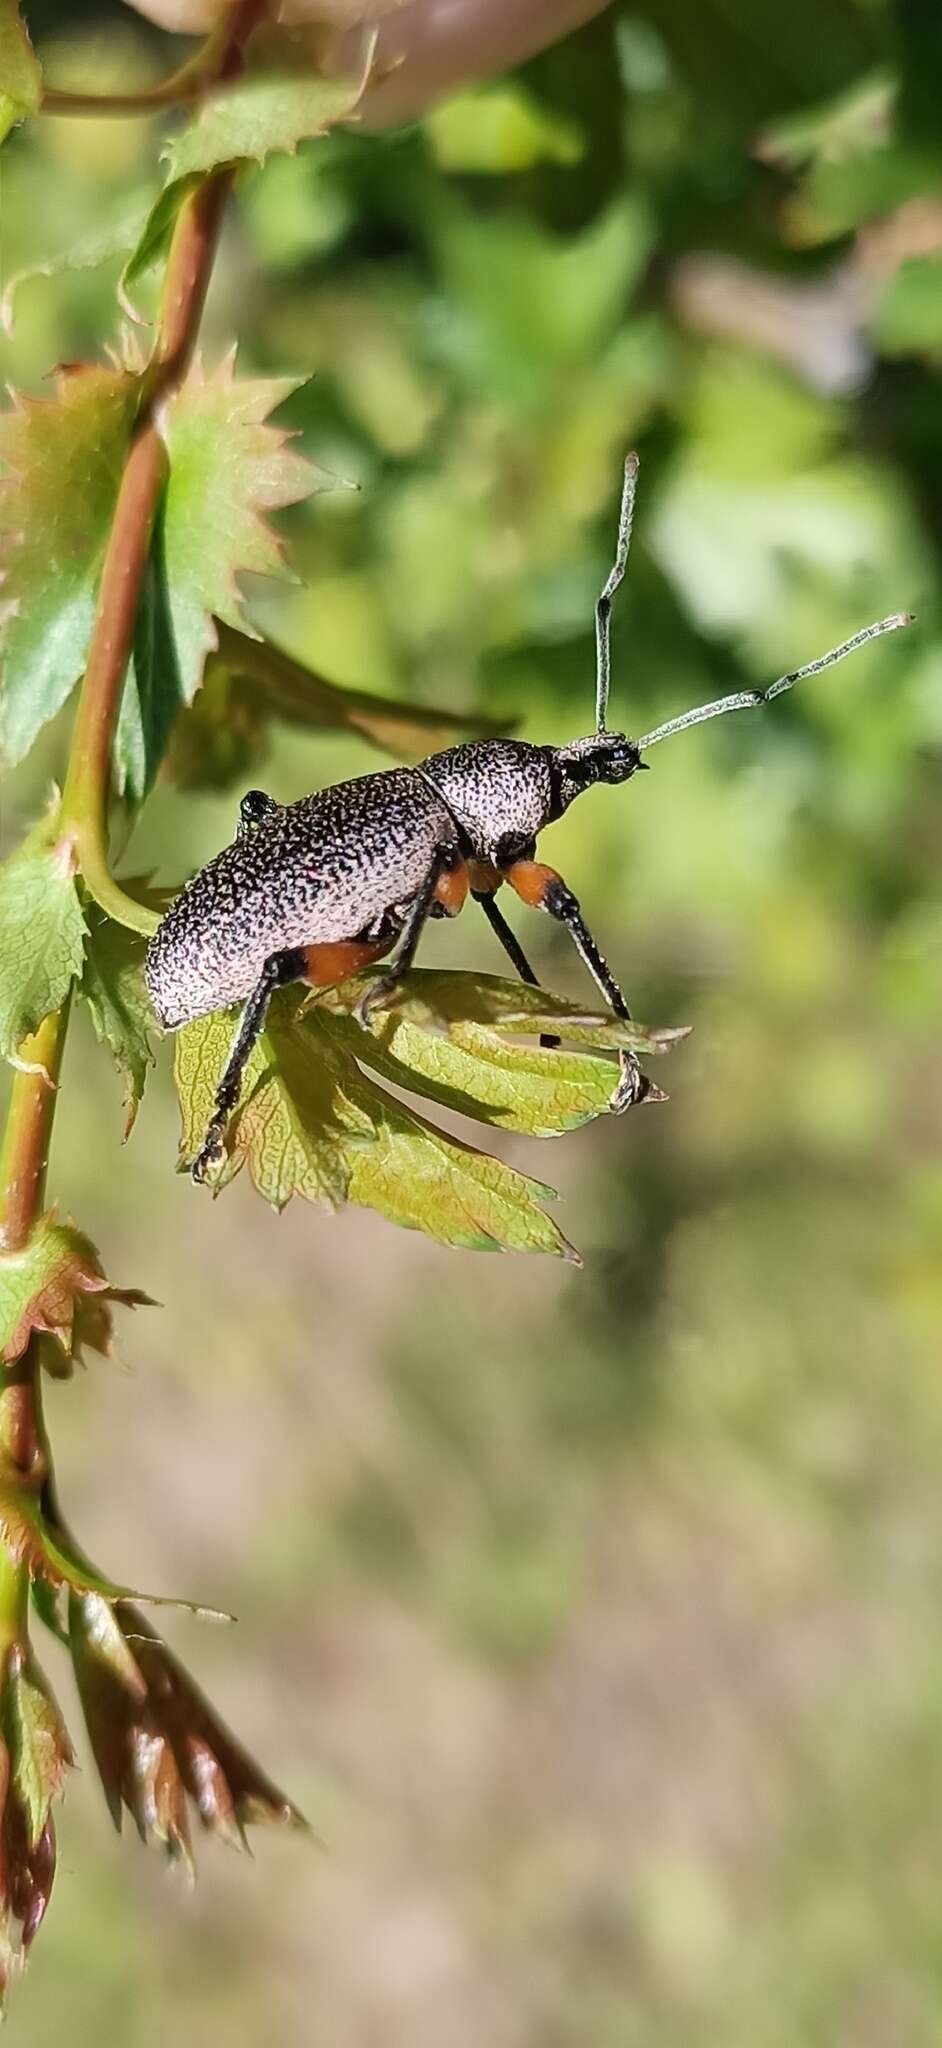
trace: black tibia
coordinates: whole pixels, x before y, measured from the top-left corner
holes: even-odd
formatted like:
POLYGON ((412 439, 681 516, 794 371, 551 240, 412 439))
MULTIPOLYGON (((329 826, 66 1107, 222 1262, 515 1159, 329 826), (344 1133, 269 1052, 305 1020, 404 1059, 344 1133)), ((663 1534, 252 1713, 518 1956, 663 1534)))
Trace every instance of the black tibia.
POLYGON ((365 1027, 373 1011, 383 1005, 394 992, 403 976, 412 964, 423 928, 431 913, 440 877, 463 858, 455 846, 440 846, 436 851, 421 887, 406 910, 401 932, 385 973, 367 987, 357 1004, 355 1014, 358 1022, 365 1027))
POLYGON ((253 789, 246 793, 240 804, 239 817, 238 838, 245 837, 252 827, 279 808, 275 800, 261 790, 253 789))
MULTIPOLYGON (((534 987, 540 987, 539 980, 514 932, 498 907, 492 892, 473 892, 475 901, 480 904, 491 927, 508 956, 522 981, 534 987)), ((541 1047, 547 1049, 557 1048, 561 1042, 558 1037, 542 1033, 539 1040, 541 1047)))
POLYGON ((227 1119, 238 1102, 245 1066, 262 1031, 270 997, 277 988, 302 976, 304 964, 303 957, 299 950, 293 949, 272 956, 267 960, 255 988, 246 1003, 216 1093, 214 1110, 201 1149, 189 1166, 194 1181, 204 1180, 207 1168, 223 1153, 223 1140, 227 1119))
MULTIPOLYGON (((577 898, 562 880, 555 878, 547 885, 542 906, 567 929, 579 954, 616 1017, 624 1021, 631 1021, 631 1014, 622 993, 584 920, 577 898)), ((619 1113, 646 1099, 662 1100, 664 1095, 641 1071, 637 1058, 632 1052, 621 1051, 619 1055, 620 1075, 610 1103, 611 1112, 619 1113)))

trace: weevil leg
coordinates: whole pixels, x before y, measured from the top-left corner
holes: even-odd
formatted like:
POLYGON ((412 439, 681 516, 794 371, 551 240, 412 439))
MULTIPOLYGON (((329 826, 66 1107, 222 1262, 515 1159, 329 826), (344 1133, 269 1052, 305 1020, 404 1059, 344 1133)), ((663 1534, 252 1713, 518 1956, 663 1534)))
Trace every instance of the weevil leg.
MULTIPOLYGON (((539 979, 532 967, 516 935, 498 907, 492 892, 472 892, 476 901, 480 904, 491 927, 522 981, 533 987, 540 987, 539 979)), ((558 1037, 542 1033, 539 1040, 541 1047, 547 1049, 557 1048, 561 1043, 558 1037)))
POLYGON ((441 846, 436 850, 424 881, 406 912, 402 928, 385 973, 365 989, 354 1012, 357 1021, 366 1029, 373 1011, 383 1005, 394 992, 399 982, 412 964, 423 928, 431 913, 440 879, 453 868, 464 867, 463 857, 454 846, 441 846))
MULTIPOLYGON (((631 1016, 626 1000, 585 922, 577 898, 555 870, 534 861, 516 861, 506 871, 506 878, 524 902, 547 911, 566 928, 581 958, 616 1017, 628 1022, 631 1016)), ((644 1100, 664 1100, 664 1094, 641 1071, 638 1060, 633 1053, 622 1051, 619 1055, 620 1075, 610 1103, 612 1113, 620 1113, 644 1100)))
POLYGON ((210 1165, 222 1155, 226 1123, 238 1100, 246 1064, 262 1030, 269 1001, 276 988, 300 977, 303 971, 303 956, 298 950, 293 949, 272 955, 265 963, 256 986, 247 1000, 216 1092, 214 1108, 201 1148, 189 1167, 192 1179, 202 1182, 210 1165))
POLYGON ((247 836, 254 826, 279 808, 277 801, 259 789, 252 789, 245 794, 240 804, 237 837, 241 839, 247 836))

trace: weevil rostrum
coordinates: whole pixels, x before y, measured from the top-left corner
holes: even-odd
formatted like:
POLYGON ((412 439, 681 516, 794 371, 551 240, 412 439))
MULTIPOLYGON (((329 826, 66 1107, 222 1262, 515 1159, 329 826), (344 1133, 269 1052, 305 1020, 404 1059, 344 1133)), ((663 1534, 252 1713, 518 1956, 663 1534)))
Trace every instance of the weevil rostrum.
MULTIPOLYGON (((420 764, 367 774, 281 806, 261 791, 250 791, 242 801, 237 837, 192 878, 167 911, 148 948, 145 976, 158 1021, 171 1031, 205 1013, 243 1002, 244 1008, 216 1094, 214 1113, 190 1172, 199 1181, 223 1151, 227 1119, 238 1102, 244 1070, 275 989, 296 979, 326 987, 389 954, 388 965, 363 991, 356 1013, 362 1024, 390 999, 413 960, 426 921, 459 913, 469 894, 477 901, 521 979, 534 984, 537 976, 494 899, 505 881, 527 905, 543 910, 562 923, 614 1015, 630 1018, 625 999, 583 918, 578 900, 561 876, 536 858, 536 838, 596 783, 620 784, 648 765, 643 756, 663 739, 710 718, 768 703, 801 679, 818 673, 865 643, 909 623, 910 614, 896 613, 861 629, 838 647, 762 688, 740 691, 681 713, 636 740, 607 728, 611 605, 627 564, 639 460, 634 452, 626 460, 615 559, 596 606, 596 714, 594 732, 557 747, 509 739, 478 739, 432 754, 420 764)), ((623 1052, 610 1106, 615 1113, 660 1096, 631 1053, 623 1052)))

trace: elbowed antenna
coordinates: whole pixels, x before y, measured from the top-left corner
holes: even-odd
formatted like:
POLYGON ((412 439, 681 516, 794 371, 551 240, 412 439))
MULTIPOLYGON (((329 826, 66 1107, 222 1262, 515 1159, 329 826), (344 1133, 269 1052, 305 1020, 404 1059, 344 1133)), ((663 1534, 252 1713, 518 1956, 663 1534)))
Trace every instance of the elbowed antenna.
POLYGON ((732 711, 762 706, 792 687, 797 681, 821 672, 867 642, 913 623, 914 614, 900 612, 865 627, 830 652, 779 678, 763 690, 742 691, 689 710, 662 724, 635 742, 638 751, 642 752, 679 731, 732 711))
POLYGON ((610 643, 609 630, 612 599, 625 574, 631 533, 639 458, 633 450, 625 459, 624 479, 614 563, 596 606, 597 683, 596 692, 596 732, 605 732, 610 679, 610 643))

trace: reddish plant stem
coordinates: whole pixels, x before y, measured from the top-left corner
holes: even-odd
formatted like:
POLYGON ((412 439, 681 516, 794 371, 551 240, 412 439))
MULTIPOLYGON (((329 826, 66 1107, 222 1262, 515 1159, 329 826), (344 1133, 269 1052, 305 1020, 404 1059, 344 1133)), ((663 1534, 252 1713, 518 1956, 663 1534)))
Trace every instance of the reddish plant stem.
MULTIPOLYGON (((15 1073, 0 1159, 0 1250, 11 1254, 23 1248, 43 1204, 48 1156, 68 1014, 68 999, 60 1010, 48 1016, 19 1049, 24 1066, 15 1073)), ((0 1445, 10 1460, 34 1486, 43 1484, 48 1468, 38 1380, 39 1364, 34 1338, 24 1353, 4 1369, 0 1407, 0 1445)))
MULTIPOLYGON (((232 172, 223 170, 208 175, 182 205, 171 243, 154 354, 144 378, 137 428, 123 475, 106 552, 87 665, 74 727, 61 809, 62 832, 72 838, 85 883, 101 905, 128 923, 149 920, 113 882, 108 868, 107 809, 111 778, 111 745, 129 658, 154 519, 165 474, 164 452, 156 424, 156 408, 185 375, 197 337, 232 172)), ((41 1211, 68 1009, 68 1001, 19 1050, 24 1067, 15 1074, 0 1155, 0 1250, 10 1253, 22 1249, 41 1211)), ((21 1357, 4 1369, 0 1390, 0 1448, 29 1484, 52 1483, 42 1417, 38 1349, 35 1338, 21 1357)), ((230 76, 239 69, 243 44, 264 11, 264 0, 235 0, 218 76, 230 76)))
POLYGON ((153 525, 166 472, 165 448, 155 421, 155 409, 184 377, 195 346, 232 173, 227 169, 210 175, 184 203, 174 234, 165 281, 156 348, 145 376, 138 425, 122 478, 103 568, 96 614, 72 740, 61 813, 63 829, 71 833, 85 881, 98 902, 122 920, 150 928, 149 914, 130 904, 109 875, 107 839, 107 810, 111 771, 111 745, 132 644, 153 525))
MULTIPOLYGON (((195 347, 233 171, 225 168, 208 174, 183 203, 174 230, 163 288, 155 350, 143 378, 136 432, 121 483, 104 562, 95 619, 72 740, 61 811, 62 825, 72 836, 85 882, 98 903, 120 920, 146 932, 154 928, 151 914, 132 904, 111 878, 108 860, 107 809, 111 775, 111 745, 132 643, 153 525, 166 472, 166 457, 157 422, 158 407, 184 378, 195 347)), ((265 12, 265 0, 234 0, 216 74, 222 81, 239 71, 245 42, 265 12)))
POLYGON ((24 1065, 15 1072, 0 1158, 0 1251, 13 1252, 23 1248, 42 1203, 49 1146, 67 1019, 67 1005, 43 1020, 36 1033, 22 1043, 19 1055, 24 1065))

